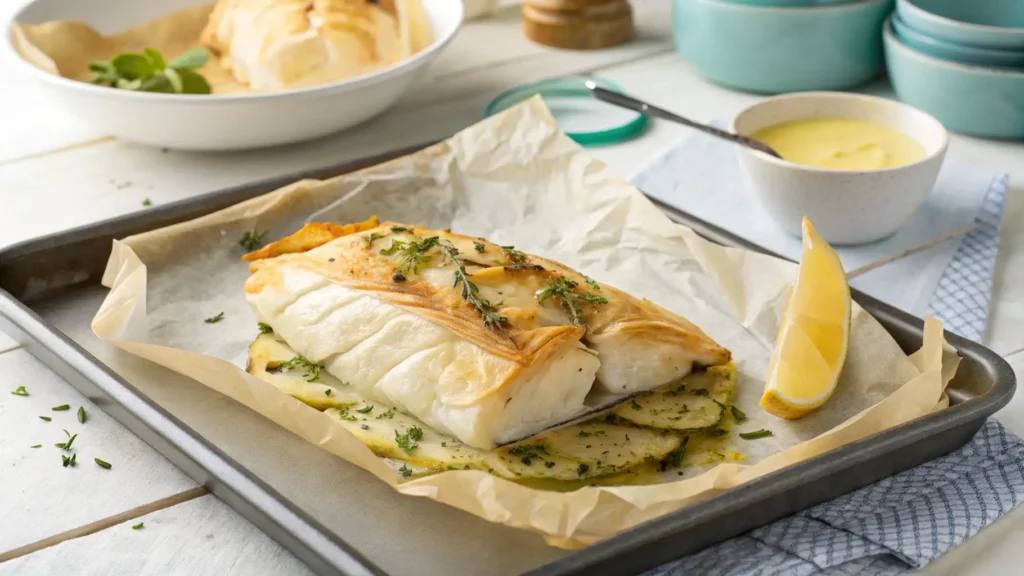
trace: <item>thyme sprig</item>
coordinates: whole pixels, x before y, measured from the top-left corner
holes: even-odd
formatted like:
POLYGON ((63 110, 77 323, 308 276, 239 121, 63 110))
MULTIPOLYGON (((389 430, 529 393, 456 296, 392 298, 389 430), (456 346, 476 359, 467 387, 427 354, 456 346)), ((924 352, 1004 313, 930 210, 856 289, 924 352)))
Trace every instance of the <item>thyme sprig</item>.
POLYGON ((283 370, 300 369, 304 370, 303 378, 309 382, 314 382, 318 380, 320 375, 321 366, 301 356, 296 356, 291 359, 280 363, 279 368, 283 370))
POLYGON ((538 303, 542 303, 551 298, 557 299, 574 325, 580 326, 585 325, 584 314, 581 303, 585 303, 594 306, 605 304, 609 301, 602 296, 589 292, 575 292, 579 285, 575 280, 562 276, 551 282, 548 287, 537 294, 538 303))
POLYGON ((469 279, 463 262, 459 257, 459 251, 451 242, 446 241, 440 245, 444 255, 445 263, 450 262, 454 264, 456 268, 453 277, 453 287, 457 287, 462 283, 462 297, 480 313, 486 327, 492 330, 502 330, 508 323, 508 319, 498 313, 497 308, 486 299, 482 298, 479 294, 479 287, 469 279))
POLYGON ((440 243, 439 238, 435 236, 424 239, 420 242, 411 241, 407 242, 396 240, 392 240, 391 246, 380 251, 381 255, 389 256, 399 254, 400 258, 397 270, 400 274, 405 275, 416 273, 419 266, 427 262, 432 257, 429 253, 432 248, 437 247, 440 243))
POLYGON ((514 246, 501 246, 508 263, 506 267, 511 270, 516 271, 524 271, 529 264, 529 257, 524 253, 515 249, 514 246))

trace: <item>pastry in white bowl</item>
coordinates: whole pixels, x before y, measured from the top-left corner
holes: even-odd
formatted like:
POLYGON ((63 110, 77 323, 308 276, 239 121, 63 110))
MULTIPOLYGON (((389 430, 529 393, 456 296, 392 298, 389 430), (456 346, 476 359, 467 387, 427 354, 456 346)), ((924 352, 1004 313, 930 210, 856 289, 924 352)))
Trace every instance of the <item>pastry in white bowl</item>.
POLYGON ((299 354, 303 363, 320 368, 352 387, 367 400, 386 403, 475 448, 487 449, 529 438, 547 429, 589 416, 639 394, 677 382, 698 367, 725 365, 731 355, 691 322, 656 305, 589 278, 558 263, 480 239, 406 224, 377 222, 375 218, 355 225, 309 224, 296 234, 248 255, 252 273, 244 288, 257 319, 299 354))
POLYGON ((394 65, 428 46, 432 40, 430 28, 419 0, 397 0, 374 2, 367 0, 218 0, 201 37, 202 43, 219 58, 220 63, 238 82, 260 91, 277 90, 328 83, 368 73, 394 65))

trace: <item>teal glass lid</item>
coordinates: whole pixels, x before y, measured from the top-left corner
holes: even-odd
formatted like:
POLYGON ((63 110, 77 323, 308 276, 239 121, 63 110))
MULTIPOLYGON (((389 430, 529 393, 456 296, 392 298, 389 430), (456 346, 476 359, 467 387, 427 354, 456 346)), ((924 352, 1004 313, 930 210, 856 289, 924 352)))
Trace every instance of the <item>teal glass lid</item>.
POLYGON ((591 80, 603 88, 622 93, 621 88, 612 81, 593 76, 574 76, 543 81, 514 88, 502 93, 489 103, 485 111, 486 118, 523 102, 539 94, 564 132, 581 146, 596 146, 614 144, 636 137, 646 126, 648 119, 645 115, 594 99, 584 83, 591 80))

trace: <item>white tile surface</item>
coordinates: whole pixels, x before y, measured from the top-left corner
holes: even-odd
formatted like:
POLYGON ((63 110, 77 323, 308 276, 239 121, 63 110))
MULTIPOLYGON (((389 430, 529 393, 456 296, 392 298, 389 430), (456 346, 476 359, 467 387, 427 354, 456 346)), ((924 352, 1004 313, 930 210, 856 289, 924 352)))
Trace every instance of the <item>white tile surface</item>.
POLYGON ((227 576, 231 575, 260 576, 303 576, 313 574, 305 565, 243 518, 210 494, 143 517, 0 564, 0 576, 80 575, 227 576), (145 524, 141 530, 132 530, 131 526, 141 521, 145 524))
POLYGON ((0 506, 0 553, 194 487, 195 483, 120 424, 112 419, 23 349, 0 354, 0 485, 3 493, 0 506), (64 469, 56 443, 67 440, 62 428, 79 435, 72 447, 77 454, 77 466, 64 469), (81 405, 85 407, 87 418, 85 425, 78 422, 76 412, 81 405), (96 456, 114 465, 110 470, 101 469, 93 460, 96 456), (31 396, 23 397, 9 394, 19 386, 24 386, 31 396), (70 411, 54 412, 51 407, 70 403, 70 411), (41 421, 40 415, 53 418, 50 422, 41 421))

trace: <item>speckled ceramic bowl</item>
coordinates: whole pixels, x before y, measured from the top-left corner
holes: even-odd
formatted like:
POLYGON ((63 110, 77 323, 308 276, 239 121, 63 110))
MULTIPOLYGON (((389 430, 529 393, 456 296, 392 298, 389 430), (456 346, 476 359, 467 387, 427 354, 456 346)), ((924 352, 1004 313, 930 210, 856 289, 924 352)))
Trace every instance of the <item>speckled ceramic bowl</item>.
POLYGON ((812 118, 841 117, 868 121, 892 128, 914 139, 924 147, 926 156, 913 164, 880 170, 858 171, 827 169, 796 164, 744 147, 737 147, 740 162, 749 185, 769 215, 789 234, 800 237, 802 217, 808 217, 822 236, 834 245, 862 244, 882 239, 895 233, 924 203, 932 191, 948 146, 948 135, 942 124, 926 113, 895 101, 858 94, 827 92, 808 92, 769 98, 744 109, 733 120, 731 129, 739 134, 750 135, 764 128, 786 122, 812 118))

